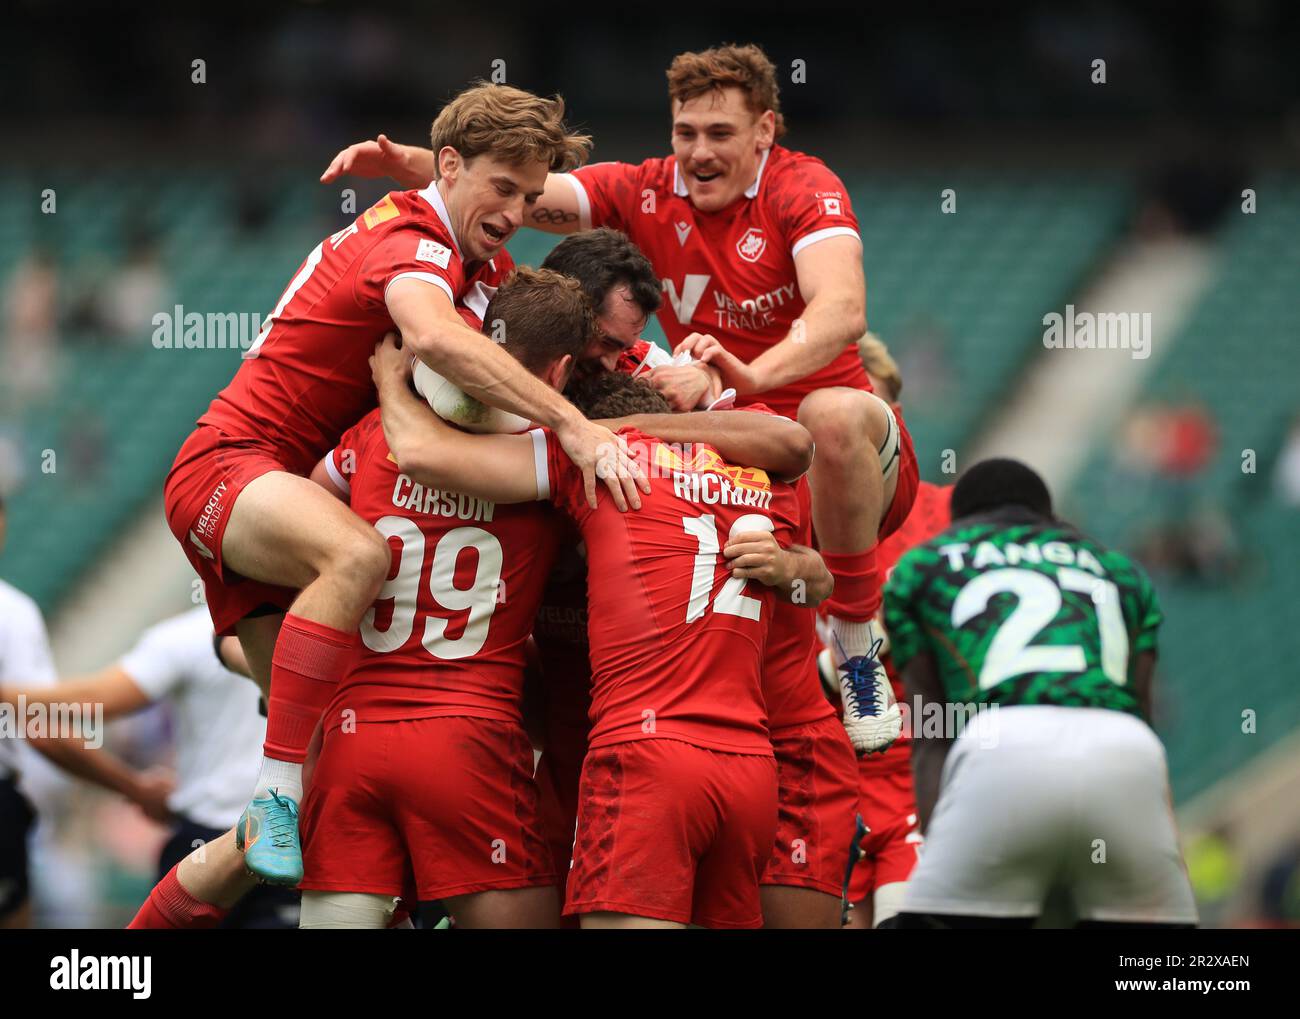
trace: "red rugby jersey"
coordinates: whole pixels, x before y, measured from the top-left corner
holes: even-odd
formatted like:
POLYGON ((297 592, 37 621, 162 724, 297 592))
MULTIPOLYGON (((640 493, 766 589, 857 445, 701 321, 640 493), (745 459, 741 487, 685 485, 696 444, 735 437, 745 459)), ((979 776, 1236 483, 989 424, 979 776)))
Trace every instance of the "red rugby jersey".
POLYGON ((504 249, 487 263, 464 265, 445 205, 435 185, 422 190, 390 193, 346 227, 316 246, 294 276, 231 380, 198 421, 215 427, 232 440, 251 443, 271 453, 291 472, 307 474, 343 433, 377 404, 368 361, 377 340, 395 328, 384 301, 387 288, 399 278, 418 278, 441 288, 453 303, 486 309, 485 299, 514 264, 504 249))
MULTIPOLYGON (((886 583, 894 566, 905 552, 937 535, 951 524, 950 503, 952 486, 938 486, 921 481, 911 510, 901 527, 877 546, 877 564, 886 583)), ((908 737, 904 735, 882 754, 866 755, 860 758, 860 769, 864 774, 885 770, 910 767, 910 746, 908 737)), ((886 654, 882 659, 892 684, 896 698, 901 704, 904 700, 905 694, 902 682, 895 670, 890 656, 886 654)))
MULTIPOLYGON (((845 184, 817 158, 776 145, 765 156, 754 184, 738 201, 714 213, 699 212, 691 203, 673 157, 651 159, 639 164, 609 162, 588 165, 567 176, 579 200, 581 227, 608 226, 626 233, 650 259, 667 297, 657 315, 672 347, 694 331, 713 335, 731 352, 747 363, 785 337, 805 307, 796 279, 794 254, 819 240, 842 235, 859 236, 845 184)), ((847 386, 868 391, 872 387, 851 343, 830 364, 804 378, 774 391, 742 398, 740 403, 764 402, 783 415, 793 417, 803 396, 825 386, 847 386)))
POLYGON ((520 722, 525 649, 563 524, 551 507, 537 503, 505 505, 419 485, 398 470, 385 441, 378 408, 345 434, 325 462, 331 478, 349 494, 351 509, 387 537, 394 556, 389 576, 361 624, 362 652, 354 669, 341 684, 325 716, 327 727, 337 727, 345 720, 344 709, 353 709, 357 723, 463 715, 520 722))
MULTIPOLYGON (((778 598, 775 602, 772 625, 769 633, 763 672, 763 686, 770 728, 774 730, 809 724, 835 715, 835 711, 823 692, 817 669, 817 659, 821 646, 816 630, 816 611, 808 606, 791 603, 778 598)), ((801 478, 796 485, 799 513, 798 523, 793 542, 812 548, 811 498, 806 478, 801 478)))
POLYGON ((721 553, 730 533, 761 528, 765 519, 783 546, 792 540, 798 512, 793 487, 771 480, 764 471, 727 464, 712 448, 699 443, 685 450, 633 430, 625 430, 628 441, 645 452, 652 486, 639 511, 620 512, 603 494, 595 511, 587 505, 581 476, 550 432, 546 433, 545 477, 539 477, 539 489, 576 522, 586 546, 588 566, 588 631, 592 672, 591 747, 648 738, 673 738, 712 750, 771 755, 762 688, 764 646, 772 616, 774 593, 760 583, 733 579, 721 553))

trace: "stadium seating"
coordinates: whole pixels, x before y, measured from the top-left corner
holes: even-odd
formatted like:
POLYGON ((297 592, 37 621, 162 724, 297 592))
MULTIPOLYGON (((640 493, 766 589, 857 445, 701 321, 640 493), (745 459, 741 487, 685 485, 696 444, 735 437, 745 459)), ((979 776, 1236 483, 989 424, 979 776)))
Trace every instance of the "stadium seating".
MULTIPOLYGON (((61 339, 61 372, 52 397, 7 427, 8 438, 19 446, 25 479, 9 502, 9 546, 0 560, 0 575, 32 595, 48 613, 132 521, 160 495, 162 481, 178 447, 212 397, 235 371, 241 351, 155 349, 150 332, 122 339, 65 332, 61 339)), ((328 206, 334 195, 302 186, 304 168, 263 176, 257 190, 263 217, 261 229, 239 227, 240 194, 233 181, 210 171, 140 170, 81 178, 8 175, 0 192, 0 282, 32 246, 42 243, 56 254, 64 297, 93 280, 107 281, 138 230, 154 232, 174 300, 188 312, 245 312, 264 317, 312 245, 349 218, 328 206), (32 213, 30 195, 47 186, 55 189, 58 211, 49 217, 32 213)))
POLYGON ((1218 431, 1217 455, 1190 487, 1143 483, 1124 471, 1113 447, 1098 450, 1064 503, 1069 515, 1103 542, 1130 549, 1154 527, 1206 506, 1230 519, 1241 561, 1235 576, 1211 583, 1156 576, 1165 613, 1158 678, 1158 727, 1166 737, 1176 799, 1196 793, 1292 731, 1300 714, 1300 685, 1295 684, 1295 664, 1300 658, 1300 630, 1280 622, 1300 601, 1300 582, 1288 553, 1296 544, 1297 512, 1277 504, 1272 495, 1271 461, 1300 405, 1300 376, 1295 367, 1296 266, 1300 264, 1300 179, 1275 175, 1258 183, 1261 214, 1231 216, 1218 237, 1221 261, 1218 275, 1142 394, 1142 401, 1197 402, 1211 409, 1218 431), (1243 710, 1255 711, 1256 733, 1243 733, 1243 710), (1256 473, 1243 471, 1244 451, 1256 453, 1256 473))

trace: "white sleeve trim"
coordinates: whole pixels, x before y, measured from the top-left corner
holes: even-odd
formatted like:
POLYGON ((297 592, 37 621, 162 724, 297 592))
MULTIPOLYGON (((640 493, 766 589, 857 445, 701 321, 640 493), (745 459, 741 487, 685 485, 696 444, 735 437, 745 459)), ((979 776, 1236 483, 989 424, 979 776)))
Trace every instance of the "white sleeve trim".
POLYGON ((584 230, 591 229, 592 225, 591 207, 588 192, 575 173, 566 173, 561 175, 565 179, 572 185, 579 207, 579 228, 584 230))
POLYGON ((386 300, 387 291, 393 284, 402 279, 417 279, 440 287, 455 305, 455 296, 449 283, 441 277, 431 273, 410 271, 397 274, 389 280, 386 286, 384 295, 386 300))
POLYGON ((535 477, 538 501, 545 501, 550 499, 552 494, 548 468, 547 443, 544 430, 539 428, 529 430, 529 434, 533 442, 535 477))
POLYGON ((325 456, 325 464, 327 473, 333 483, 345 494, 350 496, 351 492, 349 479, 343 475, 336 465, 334 459, 334 450, 325 456))
POLYGON ((838 236, 851 236, 860 240, 860 236, 857 231, 849 227, 832 227, 809 233, 795 242, 791 251, 792 257, 796 256, 800 251, 823 240, 838 236))

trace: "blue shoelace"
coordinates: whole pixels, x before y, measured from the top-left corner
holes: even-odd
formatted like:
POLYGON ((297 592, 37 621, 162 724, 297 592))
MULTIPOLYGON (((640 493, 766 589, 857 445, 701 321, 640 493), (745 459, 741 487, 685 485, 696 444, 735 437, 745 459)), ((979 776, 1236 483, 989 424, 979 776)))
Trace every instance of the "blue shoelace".
POLYGON ((266 809, 266 824, 268 837, 275 848, 284 849, 293 849, 296 843, 298 811, 292 801, 281 798, 276 790, 272 789, 270 793, 275 805, 266 809))
POLYGON ((854 717, 878 717, 885 708, 878 695, 875 674, 882 666, 879 660, 879 651, 884 639, 878 637, 864 655, 848 657, 837 635, 835 639, 841 655, 846 659, 838 668, 849 681, 848 706, 854 717))

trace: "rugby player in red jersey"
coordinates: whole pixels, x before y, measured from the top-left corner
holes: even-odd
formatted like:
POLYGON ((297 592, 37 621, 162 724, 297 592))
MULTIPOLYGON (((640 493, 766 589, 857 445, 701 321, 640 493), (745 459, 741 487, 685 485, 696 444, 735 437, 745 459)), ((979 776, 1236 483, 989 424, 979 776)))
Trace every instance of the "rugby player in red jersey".
MULTIPOLYGON (((248 868, 269 882, 295 885, 302 875, 297 823, 305 750, 321 710, 356 653, 357 625, 383 580, 389 557, 381 535, 303 476, 375 402, 366 362, 377 338, 395 325, 416 355, 475 398, 550 426, 586 474, 589 499, 595 500, 595 461, 602 444, 615 451, 607 483, 635 503, 635 487, 613 434, 588 422, 553 390, 463 322, 454 305, 480 285, 491 286, 509 260, 501 249, 541 195, 548 171, 572 169, 585 155, 587 139, 571 134, 563 123, 563 104, 505 86, 481 84, 462 93, 441 111, 432 128, 437 172, 424 190, 390 195, 312 251, 280 299, 229 386, 218 395, 180 451, 165 486, 168 522, 204 583, 217 632, 238 634, 254 674, 269 691, 268 733, 263 768, 252 802, 236 831, 248 868)), ((203 889, 187 887, 182 867, 181 884, 203 902, 203 889)))
MULTIPOLYGON (((911 440, 901 419, 874 394, 851 345, 865 328, 865 291, 857 226, 843 182, 819 160, 777 144, 784 130, 774 66, 756 46, 727 46, 677 56, 668 71, 673 155, 636 164, 597 163, 571 174, 552 174, 528 224, 560 234, 603 224, 623 230, 648 255, 669 298, 658 318, 676 353, 690 354, 714 368, 743 403, 760 401, 806 425, 820 453, 809 475, 816 540, 836 582, 827 610, 840 668, 846 727, 858 751, 880 751, 898 736, 901 719, 879 656, 875 623, 881 588, 875 545, 903 522, 914 498, 917 474, 911 440)), ((345 173, 393 177, 414 186, 424 183, 433 169, 432 152, 381 138, 342 150, 321 177, 328 182, 345 173)))
MULTIPOLYGON (((810 608, 779 600, 775 604, 763 669, 763 691, 778 769, 779 826, 771 860, 764 873, 762 889, 764 924, 770 928, 839 927, 841 922, 842 887, 857 810, 857 767, 851 745, 819 686, 816 664, 819 645, 810 608)), ((540 683, 536 684, 543 752, 538 767, 544 826, 559 873, 566 872, 572 854, 581 766, 587 747, 590 676, 586 627, 586 568, 575 552, 564 553, 544 596, 535 631, 540 683)), ((605 227, 569 235, 549 253, 544 264, 579 280, 598 309, 601 335, 576 368, 584 377, 610 369, 634 375, 662 350, 639 338, 647 317, 659 306, 659 291, 652 267, 628 237, 605 227)), ((702 379, 699 365, 674 367, 669 382, 650 380, 677 410, 697 399, 702 379)), ((811 545, 811 523, 806 482, 800 481, 799 544, 811 545)), ((707 374, 703 378, 705 398, 713 398, 707 374)))
MULTIPOLYGON (((762 696, 763 650, 773 602, 769 586, 814 605, 830 590, 830 576, 812 550, 783 548, 793 535, 796 508, 794 490, 757 469, 732 467, 738 451, 794 447, 762 458, 787 477, 803 471, 812 455, 805 431, 789 421, 767 415, 691 414, 652 419, 670 442, 706 435, 710 444, 681 450, 634 429, 626 433, 649 462, 652 488, 639 513, 615 520, 604 507, 592 511, 576 497, 576 475, 553 441, 501 436, 464 436, 427 421, 428 410, 411 397, 399 372, 386 385, 382 366, 377 373, 386 429, 397 456, 411 475, 499 500, 548 497, 576 519, 589 560, 588 613, 593 676, 590 747, 584 764, 573 871, 569 875, 566 913, 582 915, 583 926, 671 926, 758 927, 762 922, 758 880, 772 852, 777 820, 776 779, 762 696)), ((652 390, 616 373, 591 378, 574 399, 594 415, 623 410, 639 395, 661 411, 668 406, 652 390)), ((617 421, 621 428, 635 429, 641 418, 617 421)))
MULTIPOLYGON (((847 900, 855 906, 849 914, 849 927, 868 930, 900 912, 906 882, 915 866, 922 841, 913 786, 909 733, 905 732, 885 753, 859 759, 859 811, 869 831, 860 843, 860 853, 852 868, 847 900)), ((904 552, 945 530, 951 522, 949 507, 952 485, 939 486, 921 481, 911 513, 897 531, 879 544, 878 562, 886 577, 904 552)), ((902 375, 884 343, 869 332, 858 340, 859 356, 872 381, 874 391, 897 408, 902 389, 902 375)), ((898 699, 903 700, 903 686, 887 653, 883 659, 898 699)))
MULTIPOLYGON (((439 900, 461 928, 554 927, 559 917, 557 878, 538 826, 532 751, 521 717, 524 649, 557 546, 561 520, 544 504, 504 505, 423 485, 401 472, 388 450, 377 408, 348 431, 312 475, 382 533, 393 547, 394 566, 361 624, 362 651, 323 715, 324 741, 303 809, 303 927, 386 927, 407 884, 414 884, 419 901, 439 900)), ((559 390, 595 331, 590 304, 576 281, 545 270, 520 269, 502 286, 486 309, 487 320, 502 323, 505 349, 542 380, 559 390)))

